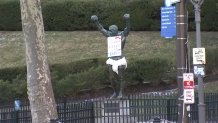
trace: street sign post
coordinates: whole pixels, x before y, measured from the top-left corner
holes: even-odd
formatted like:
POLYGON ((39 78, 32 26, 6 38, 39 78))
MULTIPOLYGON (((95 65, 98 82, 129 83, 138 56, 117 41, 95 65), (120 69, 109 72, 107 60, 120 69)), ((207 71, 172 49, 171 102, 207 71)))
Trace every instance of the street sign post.
MULTIPOLYGON (((199 99, 198 104, 198 111, 199 123, 205 123, 206 121, 206 106, 204 102, 204 95, 203 88, 204 90, 203 77, 205 77, 199 74, 197 75, 198 81, 198 95, 199 99)), ((193 4, 195 12, 195 16, 196 30, 196 42, 197 48, 201 48, 201 5, 203 4, 204 0, 191 0, 189 1, 193 4)), ((206 64, 205 57, 204 58, 200 56, 199 58, 194 59, 192 59, 196 61, 192 64, 194 64, 194 67, 197 66, 197 69, 198 71, 195 73, 203 73, 203 75, 205 75, 204 70, 204 64, 206 64), (200 69, 198 69, 199 68, 200 66, 200 69), (201 72, 202 71, 204 72, 201 72)), ((195 52, 194 50, 193 55, 195 52)))
POLYGON ((161 37, 170 38, 174 37, 175 35, 176 37, 176 7, 174 6, 168 6, 166 7, 161 7, 161 37))

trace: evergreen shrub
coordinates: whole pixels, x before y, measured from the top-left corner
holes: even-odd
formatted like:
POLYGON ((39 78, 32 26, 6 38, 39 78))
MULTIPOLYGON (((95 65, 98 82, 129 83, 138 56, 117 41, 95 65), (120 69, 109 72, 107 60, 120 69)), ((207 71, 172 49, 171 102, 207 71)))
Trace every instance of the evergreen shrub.
POLYGON ((19 0, 1 0, 0 3, 0 30, 15 31, 21 30, 21 18, 20 9, 19 0))
MULTIPOLYGON (((95 25, 90 21, 90 16, 94 14, 98 16, 101 23, 106 27, 112 24, 118 25, 118 27, 122 28, 126 25, 122 17, 124 13, 129 13, 131 16, 131 30, 150 31, 160 31, 160 7, 164 5, 163 1, 157 0, 95 0, 42 0, 42 10, 44 22, 45 30, 50 31, 62 31, 85 30, 96 30, 95 25)), ((20 7, 19 0, 0 0, 0 30, 5 30, 10 31, 17 30, 21 30, 21 22, 20 7)), ((218 31, 218 18, 217 14, 218 6, 217 0, 208 0, 203 3, 201 11, 201 18, 202 30, 207 31, 218 31)), ((195 30, 194 13, 194 9, 192 4, 188 2, 187 6, 189 13, 190 20, 189 21, 189 30, 195 30)))
POLYGON ((209 75, 218 75, 218 68, 217 64, 218 58, 218 53, 217 55, 218 49, 216 48, 212 48, 214 49, 206 49, 206 66, 205 64, 206 68, 206 74, 209 75))
MULTIPOLYGON (((70 63, 68 64, 56 64, 50 66, 51 76, 51 80, 53 84, 54 93, 57 97, 64 96, 72 96, 80 91, 94 89, 98 89, 108 87, 110 87, 109 72, 106 64, 105 63, 106 59, 102 58, 95 58, 93 59, 88 59, 70 63)), ((166 73, 169 73, 171 67, 167 60, 161 59, 144 59, 140 60, 133 60, 128 64, 128 68, 126 69, 125 76, 124 80, 127 82, 126 86, 134 84, 142 83, 144 81, 149 81, 153 83, 153 85, 158 85, 162 80, 164 78, 171 77, 166 73)), ((26 72, 24 68, 16 68, 17 70, 10 68, 6 69, 0 70, 0 76, 1 80, 0 83, 0 88, 4 88, 0 91, 4 94, 0 96, 0 100, 7 98, 20 97, 27 97, 26 91, 27 93, 26 86, 26 72), (9 91, 12 93, 7 93, 7 90, 9 91)))

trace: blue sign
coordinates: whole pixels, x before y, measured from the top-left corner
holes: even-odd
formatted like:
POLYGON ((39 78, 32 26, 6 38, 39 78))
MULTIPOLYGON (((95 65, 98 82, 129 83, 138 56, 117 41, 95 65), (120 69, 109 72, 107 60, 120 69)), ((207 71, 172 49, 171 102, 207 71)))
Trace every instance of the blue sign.
POLYGON ((174 37, 175 35, 176 37, 176 7, 174 6, 169 6, 167 7, 161 7, 161 37, 170 38, 174 37))

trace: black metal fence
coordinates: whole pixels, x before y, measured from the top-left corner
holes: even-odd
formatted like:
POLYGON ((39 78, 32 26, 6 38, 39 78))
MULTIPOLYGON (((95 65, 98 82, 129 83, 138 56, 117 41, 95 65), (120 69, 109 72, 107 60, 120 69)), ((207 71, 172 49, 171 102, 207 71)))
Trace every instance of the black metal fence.
MULTIPOLYGON (((111 99, 105 98, 88 100, 84 101, 76 101, 71 98, 65 98, 57 100, 57 105, 59 120, 63 123, 154 123, 177 123, 178 116, 177 97, 177 93, 151 93, 147 94, 134 95, 130 96, 121 99, 111 99)), ((0 104, 0 123, 31 123, 31 115, 29 106, 27 101, 22 101, 22 105, 20 110, 16 111, 14 108, 13 101, 8 104, 0 104)), ((206 119, 207 123, 218 123, 218 93, 205 93, 206 115, 206 119)), ((198 123, 198 97, 196 97, 196 103, 190 105, 190 111, 188 112, 189 116, 190 123, 198 123)))

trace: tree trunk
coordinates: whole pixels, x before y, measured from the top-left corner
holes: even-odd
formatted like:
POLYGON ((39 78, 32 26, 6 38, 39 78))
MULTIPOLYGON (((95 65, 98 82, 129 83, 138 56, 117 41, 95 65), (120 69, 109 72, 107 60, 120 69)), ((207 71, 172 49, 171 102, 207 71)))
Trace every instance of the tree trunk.
POLYGON ((44 36, 44 30, 41 6, 40 0, 20 0, 21 9, 22 23, 24 38, 26 46, 26 53, 27 75, 27 82, 28 96, 30 104, 32 119, 32 123, 49 123, 51 118, 52 119, 57 119, 57 111, 51 82, 50 75, 49 67, 47 58, 46 51, 44 36))

